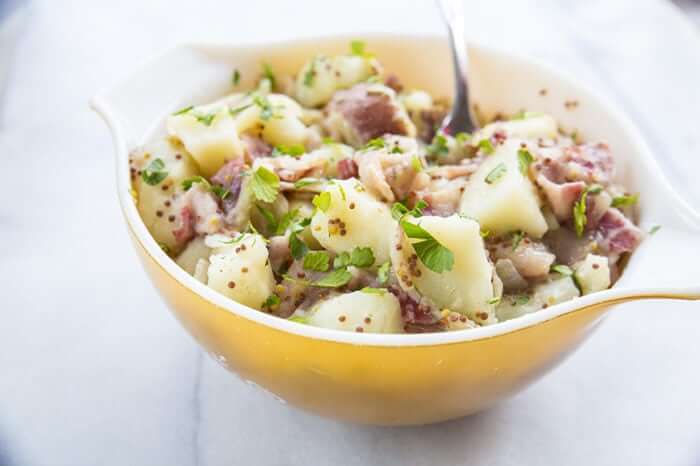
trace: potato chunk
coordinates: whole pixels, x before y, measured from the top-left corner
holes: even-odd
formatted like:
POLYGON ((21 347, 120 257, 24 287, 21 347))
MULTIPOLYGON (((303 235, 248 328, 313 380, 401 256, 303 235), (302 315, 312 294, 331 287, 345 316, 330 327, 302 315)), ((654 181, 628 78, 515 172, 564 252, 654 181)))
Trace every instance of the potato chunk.
POLYGON ((246 234, 240 239, 236 238, 235 243, 230 244, 224 242, 231 239, 221 235, 209 236, 206 241, 207 245, 215 249, 209 259, 210 264, 207 273, 209 286, 224 295, 242 304, 260 310, 264 302, 273 292, 275 283, 273 275, 268 259, 268 251, 263 237, 256 234, 246 234))
POLYGON ((329 202, 325 210, 318 208, 312 218, 311 225, 312 234, 323 247, 336 253, 352 251, 355 247, 371 247, 375 258, 375 265, 381 264, 389 260, 390 237, 396 226, 389 209, 386 205, 376 200, 368 193, 360 182, 354 179, 329 183, 324 191, 329 197, 329 202))
POLYGON ((473 140, 477 142, 481 140, 490 138, 494 133, 499 132, 510 138, 531 139, 536 139, 541 138, 546 139, 558 137, 558 129, 556 121, 550 115, 542 114, 538 114, 531 116, 527 115, 523 118, 505 121, 499 121, 486 125, 475 134, 473 140))
POLYGON ((540 201, 534 186, 528 177, 520 171, 518 155, 519 141, 508 140, 502 145, 498 146, 494 154, 488 157, 471 177, 460 202, 460 213, 478 220, 482 227, 497 235, 506 234, 513 231, 521 230, 536 238, 540 238, 547 230, 547 223, 540 209, 540 201))
POLYGON ((150 145, 132 154, 132 169, 137 170, 143 170, 151 164, 154 160, 159 159, 164 163, 164 171, 168 173, 165 179, 154 185, 147 184, 140 175, 134 177, 133 185, 137 193, 137 207, 143 221, 156 241, 176 253, 177 244, 173 231, 175 224, 168 219, 173 215, 179 216, 178 205, 175 199, 177 195, 183 192, 182 181, 198 174, 196 163, 182 147, 167 141, 162 141, 150 145))
POLYGON ((315 107, 323 105, 329 101, 335 91, 347 88, 355 84, 366 80, 371 76, 379 72, 379 66, 377 61, 371 58, 357 55, 344 55, 333 57, 317 56, 303 66, 296 77, 295 92, 297 100, 306 107, 315 107))
POLYGON ((611 283, 609 263, 607 257, 597 255, 589 253, 582 261, 574 265, 574 275, 584 295, 609 288, 611 283))
POLYGON ((198 262, 202 259, 208 260, 212 250, 206 245, 203 237, 197 237, 190 241, 182 252, 177 256, 176 263, 188 273, 194 276, 198 262))
POLYGON ((383 289, 374 290, 362 290, 335 296, 321 302, 312 310, 308 323, 315 326, 340 330, 374 333, 403 333, 403 323, 398 299, 391 293, 383 289))
POLYGON ((531 295, 504 295, 501 300, 497 308, 497 316, 499 321, 504 321, 520 316, 579 297, 580 293, 571 277, 564 277, 539 284, 535 287, 531 295))
POLYGON ((478 223, 474 220, 453 215, 449 217, 426 216, 415 219, 404 219, 419 225, 428 232, 443 246, 454 254, 454 264, 451 270, 437 273, 427 268, 417 256, 413 247, 401 229, 399 236, 401 243, 392 247, 392 265, 404 289, 415 288, 420 294, 428 298, 441 308, 445 308, 466 315, 471 319, 482 324, 495 323, 494 306, 489 302, 495 297, 492 279, 494 272, 486 252, 478 223))

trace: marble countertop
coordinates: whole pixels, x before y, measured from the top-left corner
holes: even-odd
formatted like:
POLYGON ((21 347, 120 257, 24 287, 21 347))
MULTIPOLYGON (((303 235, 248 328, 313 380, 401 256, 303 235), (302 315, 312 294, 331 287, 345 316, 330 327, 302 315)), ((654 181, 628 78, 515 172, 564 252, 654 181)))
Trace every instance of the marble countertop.
MULTIPOLYGON (((542 381, 492 410, 458 421, 420 428, 371 428, 319 419, 279 403, 235 378, 204 355, 166 309, 140 269, 126 234, 115 196, 111 139, 103 123, 87 108, 88 97, 138 63, 181 41, 277 39, 326 33, 376 31, 441 31, 432 2, 358 0, 345 4, 320 0, 239 2, 166 0, 141 1, 35 0, 29 6, 0 106, 0 196, 0 297, 0 466, 81 465, 458 465, 575 464, 700 465, 700 374, 697 369, 699 357, 700 305, 689 303, 651 302, 619 306, 584 347, 542 381)), ((574 73, 609 96, 636 121, 671 179, 690 200, 700 202, 700 124, 700 35, 673 5, 660 0, 470 1, 467 28, 476 40, 532 55, 574 73)))

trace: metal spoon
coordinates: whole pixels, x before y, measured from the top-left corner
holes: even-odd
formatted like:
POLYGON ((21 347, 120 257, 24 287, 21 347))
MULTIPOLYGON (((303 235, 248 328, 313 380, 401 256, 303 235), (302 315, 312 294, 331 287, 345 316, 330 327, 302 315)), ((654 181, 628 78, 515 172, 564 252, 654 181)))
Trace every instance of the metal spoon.
POLYGON ((441 124, 440 131, 450 135, 454 135, 460 132, 472 132, 478 128, 477 121, 472 112, 468 84, 468 59, 464 31, 464 18, 462 0, 437 0, 445 23, 447 27, 452 54, 455 85, 454 99, 451 113, 445 117, 441 124))

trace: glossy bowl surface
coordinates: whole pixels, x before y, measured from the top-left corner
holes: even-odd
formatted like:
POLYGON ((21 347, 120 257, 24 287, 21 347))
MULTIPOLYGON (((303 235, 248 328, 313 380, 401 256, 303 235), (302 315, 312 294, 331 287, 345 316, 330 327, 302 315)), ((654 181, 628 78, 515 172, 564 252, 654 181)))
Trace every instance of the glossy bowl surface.
MULTIPOLYGON (((678 269, 678 257, 699 261, 700 216, 675 194, 662 175, 638 131, 604 99, 567 77, 529 59, 475 45, 470 47, 472 93, 481 113, 487 117, 499 112, 513 113, 523 109, 551 113, 566 131, 576 130, 585 140, 609 142, 617 161, 619 180, 640 194, 640 225, 647 230, 658 224, 664 227, 646 239, 630 260, 624 274, 612 289, 580 298, 511 321, 467 331, 410 335, 372 335, 321 329, 279 319, 235 303, 193 279, 162 252, 142 223, 130 194, 128 153, 136 146, 163 132, 164 117, 174 110, 193 103, 202 103, 230 92, 230 76, 234 67, 242 73, 242 88, 251 87, 263 62, 271 63, 276 70, 291 73, 313 54, 346 52, 351 37, 330 37, 277 44, 237 45, 191 45, 179 47, 145 65, 117 85, 93 98, 92 105, 109 125, 114 138, 117 157, 117 190, 132 240, 149 276, 181 323, 214 359, 242 378, 261 387, 285 402, 321 415, 354 422, 388 425, 426 424, 464 416, 485 408, 519 391, 552 368, 586 339, 614 303, 635 299, 661 297, 693 299, 700 297, 700 281, 678 269)), ((389 71, 398 74, 407 87, 423 88, 438 96, 450 96, 451 76, 448 45, 443 37, 367 35, 363 38, 389 71)))

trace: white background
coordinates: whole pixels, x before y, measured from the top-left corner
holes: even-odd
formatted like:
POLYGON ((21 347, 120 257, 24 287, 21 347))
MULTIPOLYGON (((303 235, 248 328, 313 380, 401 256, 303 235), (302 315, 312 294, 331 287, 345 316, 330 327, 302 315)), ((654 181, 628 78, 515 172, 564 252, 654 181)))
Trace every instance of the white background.
MULTIPOLYGON (((601 465, 700 465, 700 374, 700 305, 662 302, 626 305, 615 310, 589 342, 564 364, 528 390, 492 410, 466 419, 424 428, 368 428, 319 419, 285 406, 233 377, 203 355, 169 313, 139 267, 128 240, 114 192, 112 145, 106 128, 87 107, 89 97, 138 63, 184 40, 248 40, 295 37, 326 33, 374 31, 441 31, 433 2, 368 0, 272 2, 165 0, 152 1, 35 0, 29 8, 2 100, 0 134, 0 466, 81 465, 488 465, 560 464, 601 465)), ((467 29, 476 40, 532 55, 574 73, 609 96, 635 120, 678 189, 696 203, 700 200, 700 36, 673 6, 660 0, 612 1, 512 1, 468 2, 467 29)))

